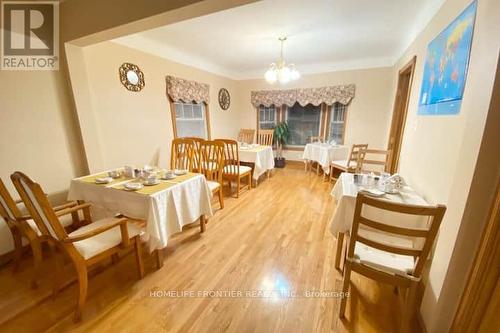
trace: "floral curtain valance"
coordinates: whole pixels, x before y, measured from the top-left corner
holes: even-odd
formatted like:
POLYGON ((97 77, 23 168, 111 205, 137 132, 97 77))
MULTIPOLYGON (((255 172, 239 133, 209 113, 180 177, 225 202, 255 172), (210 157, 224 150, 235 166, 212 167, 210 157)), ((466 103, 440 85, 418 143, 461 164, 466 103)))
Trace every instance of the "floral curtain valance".
POLYGON ((328 105, 332 105, 337 102, 347 105, 355 95, 355 84, 350 84, 348 85, 343 85, 314 88, 279 90, 271 90, 251 91, 251 104, 258 108, 261 105, 268 107, 272 105, 280 106, 281 105, 293 106, 297 102, 303 106, 310 104, 317 106, 323 103, 328 105))
POLYGON ((209 84, 201 83, 171 76, 167 76, 166 79, 167 91, 167 95, 175 102, 180 101, 186 103, 194 102, 199 103, 205 102, 207 105, 209 102, 209 84))

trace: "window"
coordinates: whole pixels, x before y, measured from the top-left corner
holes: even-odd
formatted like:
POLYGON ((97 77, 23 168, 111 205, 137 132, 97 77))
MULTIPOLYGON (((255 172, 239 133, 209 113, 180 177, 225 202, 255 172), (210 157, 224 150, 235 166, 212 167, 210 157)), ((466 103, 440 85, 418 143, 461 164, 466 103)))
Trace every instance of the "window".
POLYGON ((346 112, 347 106, 339 103, 335 103, 331 108, 330 115, 330 120, 328 128, 329 128, 328 133, 328 141, 334 140, 338 144, 343 144, 345 126, 346 112))
POLYGON ((297 103, 290 107, 288 107, 286 113, 286 119, 288 123, 290 134, 287 144, 294 146, 303 146, 309 142, 311 136, 319 136, 320 134, 321 106, 314 106, 309 104, 304 107, 297 103))
POLYGON ((259 129, 271 129, 275 127, 277 123, 276 118, 277 120, 277 111, 275 106, 266 107, 262 105, 259 108, 259 129))
POLYGON ((206 108, 204 103, 197 104, 193 103, 186 103, 176 102, 173 103, 175 110, 175 127, 177 137, 198 137, 206 139, 208 138, 207 133, 208 131, 206 113, 206 108))

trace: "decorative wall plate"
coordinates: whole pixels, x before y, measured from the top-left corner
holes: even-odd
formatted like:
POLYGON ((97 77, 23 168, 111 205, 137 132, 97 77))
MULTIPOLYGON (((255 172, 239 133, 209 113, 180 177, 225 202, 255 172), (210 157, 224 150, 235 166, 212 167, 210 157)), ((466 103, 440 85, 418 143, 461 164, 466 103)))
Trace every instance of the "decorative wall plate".
POLYGON ((226 110, 229 108, 230 104, 230 95, 227 89, 223 88, 222 88, 219 90, 218 99, 220 107, 224 110, 226 110))
POLYGON ((128 90, 136 92, 140 91, 145 85, 143 72, 139 68, 139 67, 133 64, 129 63, 124 63, 120 66, 119 71, 120 81, 128 90))

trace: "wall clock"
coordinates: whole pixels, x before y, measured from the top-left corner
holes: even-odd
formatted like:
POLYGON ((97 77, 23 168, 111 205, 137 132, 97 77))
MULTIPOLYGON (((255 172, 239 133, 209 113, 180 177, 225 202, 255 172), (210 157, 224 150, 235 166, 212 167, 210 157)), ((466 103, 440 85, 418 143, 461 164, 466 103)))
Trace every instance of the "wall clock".
POLYGON ((229 108, 230 104, 230 95, 227 89, 223 88, 222 87, 219 91, 218 98, 220 107, 224 110, 226 110, 229 108))
POLYGON ((129 63, 123 63, 119 69, 119 74, 121 83, 125 86, 125 88, 131 91, 137 92, 143 89, 145 85, 143 72, 139 68, 139 67, 133 64, 129 63))

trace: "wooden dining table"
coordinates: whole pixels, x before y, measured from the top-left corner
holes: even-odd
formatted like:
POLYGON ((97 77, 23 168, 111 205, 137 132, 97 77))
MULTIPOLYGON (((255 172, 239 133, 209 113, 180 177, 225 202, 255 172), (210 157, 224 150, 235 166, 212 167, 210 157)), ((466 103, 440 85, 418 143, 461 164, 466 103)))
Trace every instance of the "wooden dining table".
POLYGON ((210 201, 211 193, 206 180, 202 174, 194 173, 188 173, 184 175, 180 175, 170 180, 161 180, 157 185, 145 186, 141 189, 136 191, 127 190, 124 185, 130 182, 138 182, 138 179, 127 178, 123 175, 107 184, 96 184, 96 178, 105 177, 108 172, 102 172, 77 178, 71 181, 68 197, 69 200, 78 200, 92 203, 92 214, 96 217, 108 217, 120 214, 132 218, 146 221, 144 233, 141 238, 148 242, 150 251, 165 248, 171 235, 181 231, 184 226, 213 215, 210 201))

